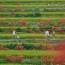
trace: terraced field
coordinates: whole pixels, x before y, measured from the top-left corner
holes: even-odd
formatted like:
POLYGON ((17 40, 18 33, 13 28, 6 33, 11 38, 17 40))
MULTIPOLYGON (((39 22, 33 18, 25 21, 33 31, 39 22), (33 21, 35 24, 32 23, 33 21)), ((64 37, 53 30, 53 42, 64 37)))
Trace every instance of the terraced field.
POLYGON ((57 45, 60 43, 65 43, 65 14, 65 0, 0 0, 0 65, 45 65, 43 64, 47 65, 51 65, 53 62, 53 65, 54 65, 55 61, 52 61, 54 62, 47 60, 50 59, 54 59, 54 54, 55 56, 58 52, 59 54, 59 46, 63 46, 61 45, 57 45), (45 34, 45 29, 47 29, 51 32, 50 33, 49 41, 46 39, 45 34), (13 30, 15 30, 17 35, 19 36, 18 38, 14 39, 13 36, 13 30), (55 36, 55 40, 53 36, 53 35, 53 31, 54 29, 56 33, 55 36))

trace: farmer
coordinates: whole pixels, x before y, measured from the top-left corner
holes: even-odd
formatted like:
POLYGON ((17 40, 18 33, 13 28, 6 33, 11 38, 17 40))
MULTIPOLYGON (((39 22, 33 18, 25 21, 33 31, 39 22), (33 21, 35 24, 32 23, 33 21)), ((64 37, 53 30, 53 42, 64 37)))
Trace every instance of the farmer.
POLYGON ((53 30, 53 39, 55 39, 55 30, 53 30))
POLYGON ((50 35, 48 30, 45 30, 45 34, 47 41, 49 41, 49 37, 50 35))
POLYGON ((16 39, 16 32, 17 31, 13 30, 13 38, 16 39))

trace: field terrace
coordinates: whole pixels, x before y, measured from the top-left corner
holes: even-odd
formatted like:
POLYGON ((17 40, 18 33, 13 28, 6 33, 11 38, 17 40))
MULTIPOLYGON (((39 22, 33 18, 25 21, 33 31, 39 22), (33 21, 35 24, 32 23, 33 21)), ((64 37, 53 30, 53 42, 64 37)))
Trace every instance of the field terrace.
POLYGON ((65 53, 65 2, 64 0, 60 1, 62 0, 0 0, 0 65, 55 65, 59 64, 60 65, 64 65, 65 63, 65 55, 64 57, 65 53), (44 29, 48 29, 50 32, 50 37, 49 41, 46 40, 44 31, 46 30, 44 29), (16 34, 18 34, 19 38, 20 39, 13 39, 13 35, 12 33, 14 29, 16 30, 16 34), (56 32, 55 38, 54 40, 52 32, 54 28, 56 32))

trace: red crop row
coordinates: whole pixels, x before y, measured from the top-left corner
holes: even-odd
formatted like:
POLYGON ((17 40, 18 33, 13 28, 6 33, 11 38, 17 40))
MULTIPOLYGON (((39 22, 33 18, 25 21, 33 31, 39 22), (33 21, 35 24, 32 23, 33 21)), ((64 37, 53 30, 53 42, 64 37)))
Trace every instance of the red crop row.
POLYGON ((5 59, 8 61, 11 61, 12 63, 19 62, 25 57, 21 55, 17 56, 14 56, 6 55, 5 59))
POLYGON ((53 44, 53 46, 49 45, 43 46, 45 45, 40 45, 37 47, 33 45, 29 45, 29 43, 26 47, 26 45, 22 46, 24 45, 15 45, 17 46, 12 45, 12 47, 9 45, 4 46, 0 46, 0 50, 7 50, 11 49, 20 50, 28 50, 26 49, 33 50, 39 50, 37 49, 42 50, 54 50, 52 51, 56 50, 54 51, 61 50, 65 50, 65 40, 60 41, 59 39, 59 43, 56 39, 53 44))
MULTIPOLYGON (((16 45, 15 50, 25 50, 27 49, 23 46, 17 46, 16 45)), ((10 49, 2 46, 1 47, 0 45, 0 50, 8 50, 10 49)))
MULTIPOLYGON (((55 22, 54 20, 50 19, 46 20, 42 20, 34 25, 37 25, 38 27, 43 26, 43 27, 47 26, 51 26, 55 27, 60 26, 65 26, 65 19, 59 20, 61 21, 55 22)), ((3 19, 0 19, 0 25, 4 26, 2 25, 7 26, 29 26, 30 24, 30 23, 23 19, 18 20, 18 22, 14 21, 16 20, 11 20, 7 22, 3 19)), ((35 23, 35 22, 34 21, 34 23, 35 23)))
POLYGON ((0 50, 9 50, 9 49, 2 46, 0 46, 0 50))

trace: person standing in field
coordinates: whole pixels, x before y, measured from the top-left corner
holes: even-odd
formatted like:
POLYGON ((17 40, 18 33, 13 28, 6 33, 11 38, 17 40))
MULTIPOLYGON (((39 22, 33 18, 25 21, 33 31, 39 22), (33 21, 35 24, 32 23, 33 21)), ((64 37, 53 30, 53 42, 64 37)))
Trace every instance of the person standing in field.
POLYGON ((17 31, 13 30, 13 38, 16 39, 16 32, 17 31))
POLYGON ((19 35, 15 33, 17 32, 14 30, 13 31, 13 39, 17 40, 15 41, 21 41, 18 39, 20 39, 19 35))
POLYGON ((46 40, 49 41, 49 39, 50 35, 48 30, 45 30, 45 32, 46 40))
POLYGON ((53 30, 53 39, 55 39, 55 34, 56 34, 55 30, 53 30))

